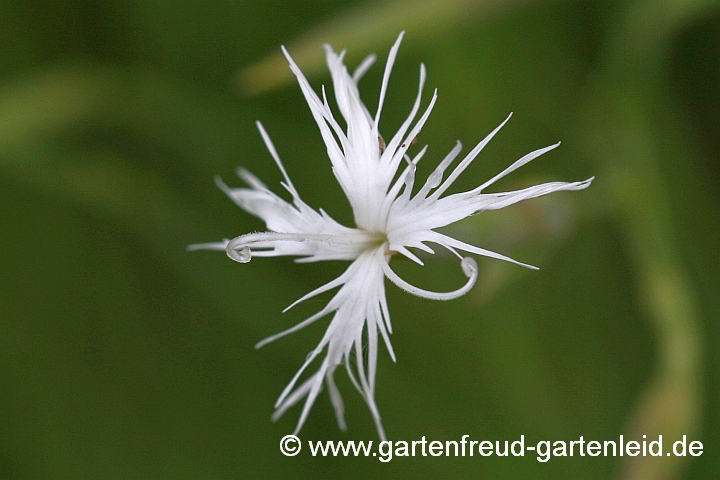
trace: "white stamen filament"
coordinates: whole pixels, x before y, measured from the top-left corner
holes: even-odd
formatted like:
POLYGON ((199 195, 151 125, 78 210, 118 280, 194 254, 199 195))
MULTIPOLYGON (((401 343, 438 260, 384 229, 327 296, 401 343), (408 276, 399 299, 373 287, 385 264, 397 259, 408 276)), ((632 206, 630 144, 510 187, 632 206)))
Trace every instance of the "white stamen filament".
POLYGON ((424 298, 434 300, 449 300, 457 298, 468 292, 474 285, 477 279, 478 274, 478 270, 476 262, 472 257, 464 257, 461 262, 461 267, 468 280, 464 286, 454 291, 448 292, 435 292, 421 289, 410 284, 398 276, 390 267, 383 253, 379 249, 379 254, 381 257, 381 265, 384 273, 395 285, 411 294, 424 298))

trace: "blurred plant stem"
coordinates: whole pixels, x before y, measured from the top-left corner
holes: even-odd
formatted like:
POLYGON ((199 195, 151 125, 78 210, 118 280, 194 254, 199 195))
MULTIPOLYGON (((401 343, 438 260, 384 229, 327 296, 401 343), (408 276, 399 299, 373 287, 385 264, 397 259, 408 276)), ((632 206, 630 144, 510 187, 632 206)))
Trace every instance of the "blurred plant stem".
MULTIPOLYGON (((352 45, 353 52, 368 52, 391 45, 400 31, 411 30, 415 46, 420 40, 435 41, 438 35, 451 29, 457 24, 466 21, 470 18, 487 17, 492 14, 504 13, 532 0, 452 0, 441 2, 430 0, 396 0, 391 2, 376 2, 353 9, 327 22, 320 24, 286 45, 294 59, 301 67, 306 76, 311 77, 324 70, 325 60, 320 47, 327 43, 340 50, 352 45)), ((293 80, 293 76, 283 55, 278 51, 242 69, 237 76, 240 93, 244 95, 253 95, 265 92, 281 86, 293 80)))
MULTIPOLYGON (((640 442, 646 434, 649 442, 663 434, 665 451, 684 434, 692 439, 700 422, 702 345, 698 312, 694 290, 675 249, 668 200, 668 190, 657 168, 658 152, 653 150, 652 119, 657 110, 652 103, 652 95, 632 90, 613 90, 617 100, 608 104, 608 96, 603 96, 604 103, 592 110, 604 109, 608 117, 595 116, 594 121, 608 121, 606 125, 595 125, 595 132, 606 139, 612 139, 609 144, 592 143, 598 154, 612 162, 605 174, 598 177, 605 179, 625 235, 626 247, 634 264, 639 298, 656 336, 656 365, 651 379, 644 391, 629 423, 629 435, 640 442)), ((679 457, 627 457, 621 479, 654 480, 675 478, 686 459, 679 457)))
MULTIPOLYGON (((670 210, 669 189, 660 169, 661 158, 681 162, 689 160, 692 139, 678 107, 672 104, 665 62, 673 35, 716 2, 704 1, 644 1, 632 4, 611 35, 605 53, 605 61, 591 85, 578 127, 587 135, 588 153, 607 166, 606 172, 598 174, 597 187, 606 182, 607 193, 621 220, 628 250, 634 263, 639 298, 656 335, 656 367, 629 421, 628 434, 634 439, 651 441, 663 434, 664 456, 675 441, 686 435, 691 440, 695 439, 701 418, 702 398, 701 390, 703 347, 696 293, 676 249, 670 210), (657 151, 657 137, 663 137, 663 152, 657 151)), ((620 477, 627 480, 656 480, 677 478, 686 464, 687 457, 663 456, 626 457, 620 477)))

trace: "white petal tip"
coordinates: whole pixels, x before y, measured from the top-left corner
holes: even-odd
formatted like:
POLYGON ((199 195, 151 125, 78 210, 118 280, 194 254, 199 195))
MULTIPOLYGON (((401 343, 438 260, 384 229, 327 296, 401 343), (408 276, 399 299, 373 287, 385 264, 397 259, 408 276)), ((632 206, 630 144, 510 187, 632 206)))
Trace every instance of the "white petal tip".
POLYGON ((532 270, 539 270, 540 268, 536 266, 520 262, 512 259, 506 256, 505 260, 507 260, 520 266, 532 270))
MULTIPOLYGON (((267 337, 260 341, 255 344, 254 347, 255 350, 258 350, 277 339, 277 335, 272 335, 274 336, 267 337)), ((282 399, 277 402, 279 404, 282 399)), ((276 407, 277 409, 277 404, 276 407)))

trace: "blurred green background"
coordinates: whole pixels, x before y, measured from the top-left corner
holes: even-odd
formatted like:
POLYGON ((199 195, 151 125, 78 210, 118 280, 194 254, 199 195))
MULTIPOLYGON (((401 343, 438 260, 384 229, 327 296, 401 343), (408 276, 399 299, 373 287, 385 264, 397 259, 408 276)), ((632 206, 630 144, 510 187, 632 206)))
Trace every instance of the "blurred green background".
MULTIPOLYGON (((720 2, 707 0, 526 1, 453 1, 439 5, 428 0, 283 2, 63 1, 0 1, 0 193, 2 205, 2 328, 0 332, 0 479, 98 478, 363 478, 381 474, 399 478, 588 479, 710 479, 720 477, 720 327, 720 257, 717 253, 720 191, 720 2), (416 92, 418 64, 424 61, 429 71, 425 103, 436 86, 440 100, 417 143, 431 145, 419 173, 422 179, 460 138, 468 150, 512 111, 516 114, 458 182, 457 190, 474 187, 529 151, 562 140, 563 146, 503 180, 497 191, 548 181, 597 178, 588 191, 558 194, 470 218, 447 230, 459 238, 541 267, 538 273, 490 259, 479 259, 481 278, 472 293, 450 303, 416 299, 387 283, 398 364, 379 354, 377 401, 391 440, 459 440, 464 433, 477 440, 578 440, 617 440, 619 435, 665 435, 665 448, 681 434, 705 444, 701 458, 555 458, 541 464, 533 458, 396 458, 386 465, 375 458, 312 458, 306 450, 293 459, 281 456, 277 442, 294 428, 299 407, 271 424, 272 403, 323 333, 326 320, 256 352, 253 343, 320 310, 329 297, 316 298, 283 315, 281 308, 342 272, 343 263, 296 265, 286 258, 256 260, 240 266, 218 252, 186 253, 186 244, 218 240, 263 228, 262 222, 238 210, 212 183, 216 173, 235 186, 234 167, 244 165, 281 193, 280 176, 254 127, 262 119, 304 201, 351 225, 351 212, 333 176, 316 126, 279 53, 285 43, 316 88, 329 83, 320 43, 348 49, 349 66, 375 51, 379 61, 359 85, 367 105, 374 112, 387 51, 400 30, 407 30, 389 87, 380 130, 388 138, 407 115, 416 92)), ((349 432, 338 432, 326 394, 319 397, 300 438, 378 440, 368 410, 342 371, 335 376, 345 397, 349 432)), ((456 260, 440 254, 421 269, 398 260, 392 265, 406 278, 425 288, 450 289, 464 281, 456 260)))

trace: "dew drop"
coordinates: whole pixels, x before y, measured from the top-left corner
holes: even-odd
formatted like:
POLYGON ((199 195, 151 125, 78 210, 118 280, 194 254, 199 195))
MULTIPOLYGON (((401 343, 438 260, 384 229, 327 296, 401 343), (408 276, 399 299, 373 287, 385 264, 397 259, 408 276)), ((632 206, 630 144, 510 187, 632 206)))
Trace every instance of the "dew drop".
POLYGON ((411 187, 414 183, 415 173, 416 169, 414 164, 410 163, 412 164, 409 164, 409 169, 405 177, 404 182, 406 186, 411 187))
POLYGON ((443 178, 443 172, 439 170, 435 170, 428 178, 427 182, 429 187, 434 189, 438 187, 441 183, 443 178))
POLYGON ((252 256, 250 248, 246 246, 241 249, 237 254, 236 260, 241 263, 247 263, 251 261, 252 256))
POLYGON ((465 275, 469 277, 473 276, 477 271, 477 264, 474 258, 470 257, 465 257, 461 262, 461 267, 465 275))

